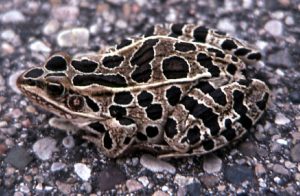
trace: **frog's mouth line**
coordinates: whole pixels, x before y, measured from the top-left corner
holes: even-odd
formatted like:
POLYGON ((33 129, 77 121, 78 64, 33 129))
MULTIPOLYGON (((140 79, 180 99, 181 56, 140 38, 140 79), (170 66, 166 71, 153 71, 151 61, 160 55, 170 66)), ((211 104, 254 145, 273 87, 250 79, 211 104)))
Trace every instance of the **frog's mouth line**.
POLYGON ((91 115, 84 113, 76 112, 68 110, 65 108, 54 102, 50 99, 45 98, 41 96, 34 92, 29 91, 31 90, 26 90, 20 86, 20 88, 19 88, 33 103, 47 111, 51 108, 51 112, 58 116, 62 117, 68 120, 74 120, 76 121, 81 119, 85 121, 94 121, 92 120, 102 121, 106 119, 100 116, 101 115, 97 116, 91 115))

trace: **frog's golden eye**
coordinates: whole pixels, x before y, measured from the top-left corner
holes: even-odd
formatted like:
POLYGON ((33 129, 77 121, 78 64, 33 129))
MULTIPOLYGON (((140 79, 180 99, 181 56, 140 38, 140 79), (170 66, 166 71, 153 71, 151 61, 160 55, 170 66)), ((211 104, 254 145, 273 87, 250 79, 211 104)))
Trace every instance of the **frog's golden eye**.
POLYGON ((71 97, 70 95, 67 101, 67 104, 69 108, 75 111, 77 111, 81 110, 84 106, 85 105, 84 98, 82 96, 78 95, 72 95, 71 97))
POLYGON ((54 97, 58 97, 63 95, 65 90, 63 85, 59 83, 48 83, 46 86, 46 90, 49 95, 54 97))

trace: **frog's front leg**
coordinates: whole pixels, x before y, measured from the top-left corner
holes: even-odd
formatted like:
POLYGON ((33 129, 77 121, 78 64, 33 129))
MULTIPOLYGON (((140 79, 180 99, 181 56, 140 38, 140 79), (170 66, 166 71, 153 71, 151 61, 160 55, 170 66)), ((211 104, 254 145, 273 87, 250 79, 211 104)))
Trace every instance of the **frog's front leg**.
POLYGON ((131 145, 135 140, 137 130, 137 126, 133 120, 125 117, 121 117, 116 119, 114 118, 107 120, 103 122, 96 122, 92 123, 86 127, 87 135, 84 135, 83 138, 95 144, 106 156, 114 158, 119 156, 123 154, 131 145))
POLYGON ((265 109, 269 95, 269 88, 261 81, 255 79, 253 80, 243 80, 226 85, 216 89, 207 82, 191 90, 180 102, 176 107, 172 115, 167 120, 165 127, 164 140, 174 149, 174 153, 166 154, 159 157, 165 157, 199 155, 205 154, 218 149, 238 139, 245 134, 248 129, 259 119, 265 109))

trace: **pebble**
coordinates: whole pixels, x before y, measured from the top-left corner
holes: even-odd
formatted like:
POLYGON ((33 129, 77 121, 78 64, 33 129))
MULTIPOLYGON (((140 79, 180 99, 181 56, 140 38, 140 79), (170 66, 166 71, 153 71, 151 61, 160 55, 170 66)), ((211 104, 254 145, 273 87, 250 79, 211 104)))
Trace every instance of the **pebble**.
POLYGON ((204 157, 203 168, 204 171, 210 174, 219 172, 221 170, 222 166, 222 160, 220 158, 213 154, 209 154, 211 155, 207 155, 204 157))
POLYGON ((84 28, 73 28, 71 29, 60 31, 57 37, 57 42, 60 47, 87 47, 89 42, 89 33, 88 29, 84 28))
POLYGON ((80 188, 81 190, 85 190, 86 193, 91 193, 92 189, 92 185, 88 182, 84 182, 81 186, 80 188))
POLYGON ((20 23, 25 21, 25 16, 18 10, 12 10, 8 11, 3 14, 2 14, 0 18, 3 23, 20 23))
POLYGON ((131 179, 130 179, 126 181, 126 186, 128 190, 128 192, 135 192, 139 190, 143 189, 143 185, 139 182, 135 180, 131 179))
POLYGON ((292 103, 296 104, 300 104, 300 90, 295 90, 297 91, 293 91, 289 93, 289 97, 292 103))
POLYGON ((295 162, 299 162, 300 160, 300 143, 297 144, 293 147, 292 148, 290 154, 292 158, 293 161, 295 162))
POLYGON ((57 19, 57 20, 65 22, 66 21, 76 21, 78 17, 80 12, 78 7, 74 6, 69 6, 65 5, 67 6, 58 6, 53 8, 52 10, 52 14, 53 18, 57 19))
POLYGON ((276 37, 277 36, 281 36, 283 32, 283 25, 281 21, 277 20, 272 20, 268 21, 265 25, 264 28, 267 32, 276 37))
POLYGON ((217 25, 217 29, 218 29, 222 31, 230 33, 234 33, 236 30, 236 29, 233 22, 226 18, 224 19, 222 19, 218 21, 217 25))
POLYGON ((64 137, 62 141, 62 142, 64 146, 65 147, 69 149, 73 148, 75 145, 75 141, 73 136, 71 135, 67 135, 69 136, 64 137))
POLYGON ((277 65, 288 67, 290 67, 294 66, 295 63, 292 63, 291 58, 292 60, 292 58, 288 49, 283 49, 270 54, 269 56, 268 54, 268 63, 272 64, 277 65))
POLYGON ((42 52, 49 53, 51 52, 51 48, 41 41, 39 40, 37 40, 33 42, 29 45, 29 49, 34 52, 42 52))
POLYGON ((275 173, 287 176, 291 173, 282 165, 278 164, 274 164, 272 168, 272 169, 275 173))
POLYGON ((287 16, 285 19, 285 24, 290 26, 295 24, 294 18, 291 16, 287 16))
POLYGON ((1 32, 1 38, 8 42, 13 43, 11 44, 18 45, 20 43, 20 39, 18 35, 11 29, 7 29, 1 32))
POLYGON ((237 185, 247 180, 250 181, 252 181, 254 176, 253 175, 253 171, 250 167, 241 165, 234 165, 232 166, 225 166, 224 171, 224 176, 225 180, 229 182, 237 185))
POLYGON ((57 142, 56 140, 50 137, 47 137, 40 139, 34 143, 33 147, 33 151, 39 159, 44 160, 49 160, 51 158, 53 153, 57 151, 57 150, 56 146, 57 142))
POLYGON ((193 183, 186 186, 187 194, 190 196, 197 196, 201 195, 200 193, 201 187, 200 183, 196 182, 197 183, 193 183))
POLYGON ((142 176, 138 178, 138 181, 142 183, 144 187, 147 187, 149 183, 149 181, 147 177, 148 176, 142 176))
POLYGON ((126 180, 126 176, 119 168, 115 167, 109 167, 97 174, 95 182, 94 182, 100 190, 100 191, 104 191, 109 190, 115 187, 115 185, 124 183, 126 180))
POLYGON ((259 163, 255 165, 255 173, 257 177, 259 177, 265 174, 266 174, 266 170, 262 164, 259 163))
POLYGON ((56 20, 49 20, 51 21, 47 22, 43 29, 43 33, 46 35, 51 35, 57 32, 60 26, 59 22, 56 20))
POLYGON ((59 191, 61 191, 63 194, 70 195, 73 185, 74 184, 63 183, 65 182, 56 181, 56 183, 55 183, 59 191))
POLYGON ((194 183, 196 180, 194 177, 188 176, 183 176, 179 174, 176 174, 174 180, 175 183, 182 187, 185 187, 186 185, 194 183))
POLYGON ((74 170, 77 175, 83 180, 86 181, 90 178, 91 174, 91 169, 86 165, 82 163, 77 163, 75 164, 74 165, 74 170))
POLYGON ((27 150, 21 147, 15 147, 10 150, 9 151, 5 158, 5 162, 9 163, 15 167, 21 170, 25 169, 25 168, 33 159, 33 158, 27 150))
POLYGON ((64 169, 65 169, 66 165, 67 164, 59 162, 55 162, 53 163, 52 163, 51 167, 51 171, 54 172, 60 171, 64 169))
POLYGON ((250 142, 244 142, 240 145, 239 146, 239 151, 246 156, 255 156, 257 153, 257 149, 255 145, 256 144, 254 144, 250 142))
POLYGON ((212 188, 219 183, 220 179, 216 176, 212 175, 204 175, 200 177, 200 181, 206 186, 204 187, 211 188, 212 188))
POLYGON ((165 171, 170 173, 173 174, 176 172, 176 168, 170 164, 164 161, 155 158, 155 157, 145 154, 147 155, 142 155, 141 159, 140 157, 140 162, 142 166, 148 169, 153 172, 163 172, 165 171))
POLYGON ((168 196, 170 195, 160 190, 155 191, 152 195, 153 196, 168 196))
POLYGON ((285 115, 281 113, 277 113, 275 119, 275 123, 278 125, 285 125, 289 123, 290 123, 290 119, 288 119, 285 115))

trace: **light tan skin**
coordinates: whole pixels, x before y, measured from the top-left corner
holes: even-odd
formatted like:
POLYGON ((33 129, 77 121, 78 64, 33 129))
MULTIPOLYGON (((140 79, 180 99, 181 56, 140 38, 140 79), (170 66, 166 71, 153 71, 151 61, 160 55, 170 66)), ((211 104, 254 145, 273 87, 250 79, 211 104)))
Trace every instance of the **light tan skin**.
POLYGON ((71 58, 63 53, 56 54, 50 57, 43 67, 31 69, 20 76, 17 82, 18 87, 26 96, 36 104, 61 118, 51 121, 51 125, 69 131, 77 132, 78 128, 86 130, 84 138, 93 143, 106 155, 110 157, 117 157, 122 155, 130 149, 141 148, 153 151, 163 157, 174 157, 200 155, 216 150, 243 136, 248 128, 258 120, 264 111, 268 96, 269 89, 262 81, 254 79, 245 84, 241 81, 246 79, 242 72, 245 68, 245 62, 252 63, 257 60, 248 57, 257 52, 239 41, 227 35, 221 35, 213 30, 208 30, 205 43, 195 42, 193 37, 199 29, 194 25, 184 25, 180 36, 168 36, 174 27, 166 27, 156 26, 151 36, 138 38, 128 45, 118 49, 111 49, 106 53, 71 58), (227 40, 234 42, 237 47, 231 50, 225 49, 222 43, 227 40), (250 51, 247 55, 237 56, 232 54, 242 48, 250 51), (143 99, 141 104, 141 92, 147 92, 147 99, 143 99), (237 104, 240 104, 243 110, 238 109, 237 104), (211 120, 204 115, 212 116, 211 120), (153 99, 148 101, 149 95, 153 99), (203 88, 202 83, 208 86, 203 88), (199 111, 192 109, 198 107, 199 111), (177 100, 169 100, 177 97, 177 100), (193 103, 193 108, 189 106, 193 103))

